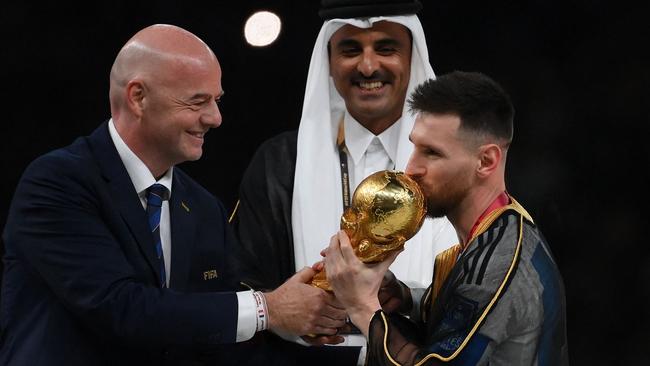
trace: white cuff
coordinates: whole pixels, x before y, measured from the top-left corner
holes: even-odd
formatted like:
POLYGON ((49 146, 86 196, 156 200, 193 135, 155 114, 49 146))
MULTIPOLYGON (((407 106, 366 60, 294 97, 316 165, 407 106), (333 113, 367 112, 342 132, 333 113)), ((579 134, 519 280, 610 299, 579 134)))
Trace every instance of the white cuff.
POLYGON ((236 342, 242 342, 251 339, 255 334, 257 325, 256 302, 252 291, 241 291, 237 292, 238 306, 238 318, 237 327, 236 342))

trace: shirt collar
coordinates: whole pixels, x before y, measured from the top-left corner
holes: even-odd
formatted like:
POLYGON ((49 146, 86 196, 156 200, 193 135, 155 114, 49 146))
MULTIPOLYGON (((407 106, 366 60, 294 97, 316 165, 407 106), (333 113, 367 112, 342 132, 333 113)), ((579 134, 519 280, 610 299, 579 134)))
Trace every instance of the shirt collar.
POLYGON ((346 111, 344 115, 344 122, 345 144, 356 166, 364 154, 375 137, 377 138, 392 162, 396 162, 397 146, 400 131, 401 117, 387 129, 380 134, 376 136, 357 121, 346 111))
POLYGON ((110 118, 108 125, 111 138, 135 188, 138 195, 142 195, 153 183, 158 183, 166 187, 171 196, 173 172, 173 166, 157 181, 148 168, 142 161, 128 146, 123 140, 115 128, 113 120, 110 118))

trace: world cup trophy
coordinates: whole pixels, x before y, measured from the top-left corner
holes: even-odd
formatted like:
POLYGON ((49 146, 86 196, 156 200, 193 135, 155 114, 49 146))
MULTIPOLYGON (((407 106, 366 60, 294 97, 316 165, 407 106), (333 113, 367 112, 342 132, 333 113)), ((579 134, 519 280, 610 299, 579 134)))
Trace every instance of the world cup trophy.
MULTIPOLYGON (((401 250, 405 242, 416 234, 422 226, 426 213, 426 204, 424 196, 418 184, 401 171, 385 170, 374 173, 363 180, 356 189, 352 198, 351 206, 345 210, 341 218, 340 227, 349 237, 356 256, 364 263, 374 263, 382 261, 396 250, 401 250)), ((326 278, 326 268, 315 275, 311 281, 312 285, 328 291, 333 291, 326 278)))

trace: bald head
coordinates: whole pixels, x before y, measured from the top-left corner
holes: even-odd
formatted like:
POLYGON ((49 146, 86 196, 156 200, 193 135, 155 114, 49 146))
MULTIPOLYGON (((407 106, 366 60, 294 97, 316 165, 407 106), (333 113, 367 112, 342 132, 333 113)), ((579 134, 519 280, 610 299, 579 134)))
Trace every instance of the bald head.
POLYGON ((193 71, 198 67, 211 68, 218 64, 216 57, 207 45, 198 37, 182 28, 173 25, 157 24, 143 29, 137 33, 122 47, 115 60, 110 73, 110 92, 111 112, 115 118, 123 104, 122 92, 130 80, 139 79, 149 83, 165 84, 172 79, 177 79, 182 76, 184 72, 193 71))
POLYGON ((172 166, 181 162, 200 158, 202 153, 203 137, 210 129, 220 126, 221 116, 217 103, 223 93, 221 85, 221 70, 215 55, 203 41, 188 31, 172 25, 153 25, 138 32, 123 47, 117 55, 110 74, 110 94, 111 116, 117 131, 125 143, 147 166, 157 178, 172 166))

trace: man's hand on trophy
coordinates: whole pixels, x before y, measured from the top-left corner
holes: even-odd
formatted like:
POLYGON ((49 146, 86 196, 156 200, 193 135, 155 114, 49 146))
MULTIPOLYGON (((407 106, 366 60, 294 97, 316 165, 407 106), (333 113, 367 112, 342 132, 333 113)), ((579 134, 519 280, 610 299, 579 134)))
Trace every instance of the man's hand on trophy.
MULTIPOLYGON (((342 327, 339 328, 338 334, 344 335, 349 334, 359 334, 360 332, 355 325, 350 322, 350 318, 348 316, 346 319, 346 324, 342 327)), ((312 269, 317 272, 320 272, 324 270, 324 260, 322 260, 317 262, 312 265, 312 269)), ((320 252, 321 257, 325 257, 326 255, 327 247, 320 252)))
POLYGON ((413 304, 410 290, 407 285, 398 280, 389 269, 384 276, 378 293, 378 297, 383 311, 387 313, 391 313, 397 311, 403 314, 407 314, 411 311, 413 304))
POLYGON ((374 313, 381 308, 378 296, 378 292, 387 269, 401 251, 396 251, 390 254, 384 261, 374 264, 365 264, 358 259, 354 252, 347 234, 343 231, 340 231, 332 237, 324 259, 328 281, 332 287, 337 298, 345 308, 354 324, 367 336, 369 323, 374 313))
POLYGON ((289 279, 282 285, 275 290, 265 294, 269 315, 269 329, 301 336, 308 334, 318 334, 317 340, 318 344, 331 343, 340 343, 344 339, 336 336, 338 329, 345 324, 346 313, 342 306, 331 293, 307 284, 316 272, 312 268, 305 267, 289 279))

